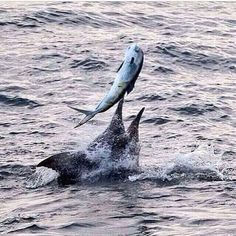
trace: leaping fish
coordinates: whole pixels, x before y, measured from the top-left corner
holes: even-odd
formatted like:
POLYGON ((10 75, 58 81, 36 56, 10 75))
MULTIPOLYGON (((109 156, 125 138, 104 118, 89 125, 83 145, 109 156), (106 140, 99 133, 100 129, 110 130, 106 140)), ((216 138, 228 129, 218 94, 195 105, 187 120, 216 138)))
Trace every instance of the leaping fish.
POLYGON ((109 91, 93 111, 85 110, 69 106, 71 108, 86 115, 79 123, 75 128, 76 128, 84 124, 91 119, 97 114, 106 111, 119 101, 124 96, 127 91, 128 95, 133 89, 136 81, 142 68, 144 59, 144 54, 141 48, 136 45, 138 44, 132 44, 127 48, 124 59, 122 63, 118 69, 116 77, 109 91))

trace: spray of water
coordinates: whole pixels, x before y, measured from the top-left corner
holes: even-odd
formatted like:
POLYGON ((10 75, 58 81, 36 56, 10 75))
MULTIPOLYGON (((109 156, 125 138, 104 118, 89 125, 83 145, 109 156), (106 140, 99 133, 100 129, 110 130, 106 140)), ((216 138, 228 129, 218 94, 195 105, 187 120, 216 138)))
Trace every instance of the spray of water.
MULTIPOLYGON (((152 168, 145 168, 139 169, 137 160, 137 156, 132 156, 128 152, 119 159, 111 157, 111 151, 104 147, 99 148, 94 151, 87 151, 87 157, 91 160, 96 162, 98 167, 91 170, 87 170, 85 169, 80 177, 80 181, 85 182, 96 182, 109 176, 116 174, 121 175, 135 171, 139 174, 129 175, 129 181, 151 180, 164 182, 169 181, 178 181, 191 179, 206 180, 224 180, 228 178, 226 171, 226 166, 222 159, 222 154, 216 154, 213 145, 204 144, 200 144, 194 151, 185 153, 180 152, 174 155, 174 156, 170 161, 159 166, 156 166, 152 168)), ((35 172, 27 183, 27 188, 35 188, 46 185, 58 178, 59 174, 55 171, 49 168, 43 167, 37 167, 35 172)))
POLYGON ((48 184, 57 179, 59 175, 56 171, 50 168, 44 167, 37 167, 35 172, 28 180, 26 186, 28 188, 36 188, 47 185, 48 184))
POLYGON ((178 179, 180 180, 183 179, 218 180, 224 180, 228 178, 226 171, 226 166, 222 159, 222 154, 217 154, 215 153, 213 145, 204 144, 200 144, 193 152, 185 153, 177 153, 169 162, 165 163, 158 167, 150 168, 145 170, 140 174, 129 176, 129 181, 148 180, 170 181, 178 179))

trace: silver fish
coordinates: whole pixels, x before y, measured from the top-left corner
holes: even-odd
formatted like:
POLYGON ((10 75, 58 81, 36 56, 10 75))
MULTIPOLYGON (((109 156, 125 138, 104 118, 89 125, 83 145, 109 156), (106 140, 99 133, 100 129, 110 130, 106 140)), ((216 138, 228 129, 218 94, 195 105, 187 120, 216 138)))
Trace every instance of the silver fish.
POLYGON ((124 97, 125 93, 129 94, 133 89, 136 81, 142 68, 143 63, 144 59, 144 55, 142 49, 135 44, 132 44, 127 48, 124 59, 122 63, 117 71, 117 75, 109 91, 106 95, 93 111, 85 110, 76 108, 69 106, 71 108, 86 115, 79 123, 75 128, 80 126, 84 124, 91 119, 97 114, 106 111, 119 101, 120 99, 124 97))

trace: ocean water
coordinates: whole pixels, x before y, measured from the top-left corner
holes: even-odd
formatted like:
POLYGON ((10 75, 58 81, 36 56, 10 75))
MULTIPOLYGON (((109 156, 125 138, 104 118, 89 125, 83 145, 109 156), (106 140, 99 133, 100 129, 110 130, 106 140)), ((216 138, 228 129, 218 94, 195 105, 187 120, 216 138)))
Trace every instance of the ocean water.
POLYGON ((25 235, 203 235, 236 235, 236 174, 235 170, 236 144, 236 43, 236 3, 231 2, 81 2, 0 2, 0 9, 0 158, 0 234, 25 235), (142 107, 146 107, 140 126, 140 136, 141 146, 140 161, 141 173, 130 176, 124 181, 100 181, 62 186, 53 181, 57 173, 45 169, 35 170, 35 166, 45 158, 57 153, 82 149, 107 127, 113 114, 115 107, 97 116, 92 120, 78 129, 73 129, 82 116, 70 109, 68 105, 88 109, 94 108, 110 87, 128 44, 136 42, 144 51, 145 59, 143 68, 132 93, 125 97, 123 113, 126 127, 142 107), (36 171, 41 172, 37 179, 31 180, 36 171))

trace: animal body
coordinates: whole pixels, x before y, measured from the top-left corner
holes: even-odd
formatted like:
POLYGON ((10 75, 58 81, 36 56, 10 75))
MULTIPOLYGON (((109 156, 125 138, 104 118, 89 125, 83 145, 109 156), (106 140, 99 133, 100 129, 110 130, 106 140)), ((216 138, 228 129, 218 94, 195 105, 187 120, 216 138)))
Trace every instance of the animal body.
POLYGON ((85 179, 89 176, 98 178, 102 177, 109 178, 123 178, 132 172, 136 172, 139 168, 139 154, 140 150, 139 137, 139 123, 144 110, 143 107, 131 123, 127 130, 125 130, 122 117, 123 103, 123 99, 121 99, 109 125, 104 132, 100 135, 92 142, 88 146, 85 150, 72 153, 66 152, 54 155, 40 162, 37 166, 40 167, 42 166, 50 168, 56 171, 59 175, 58 180, 63 183, 79 182, 85 179))

